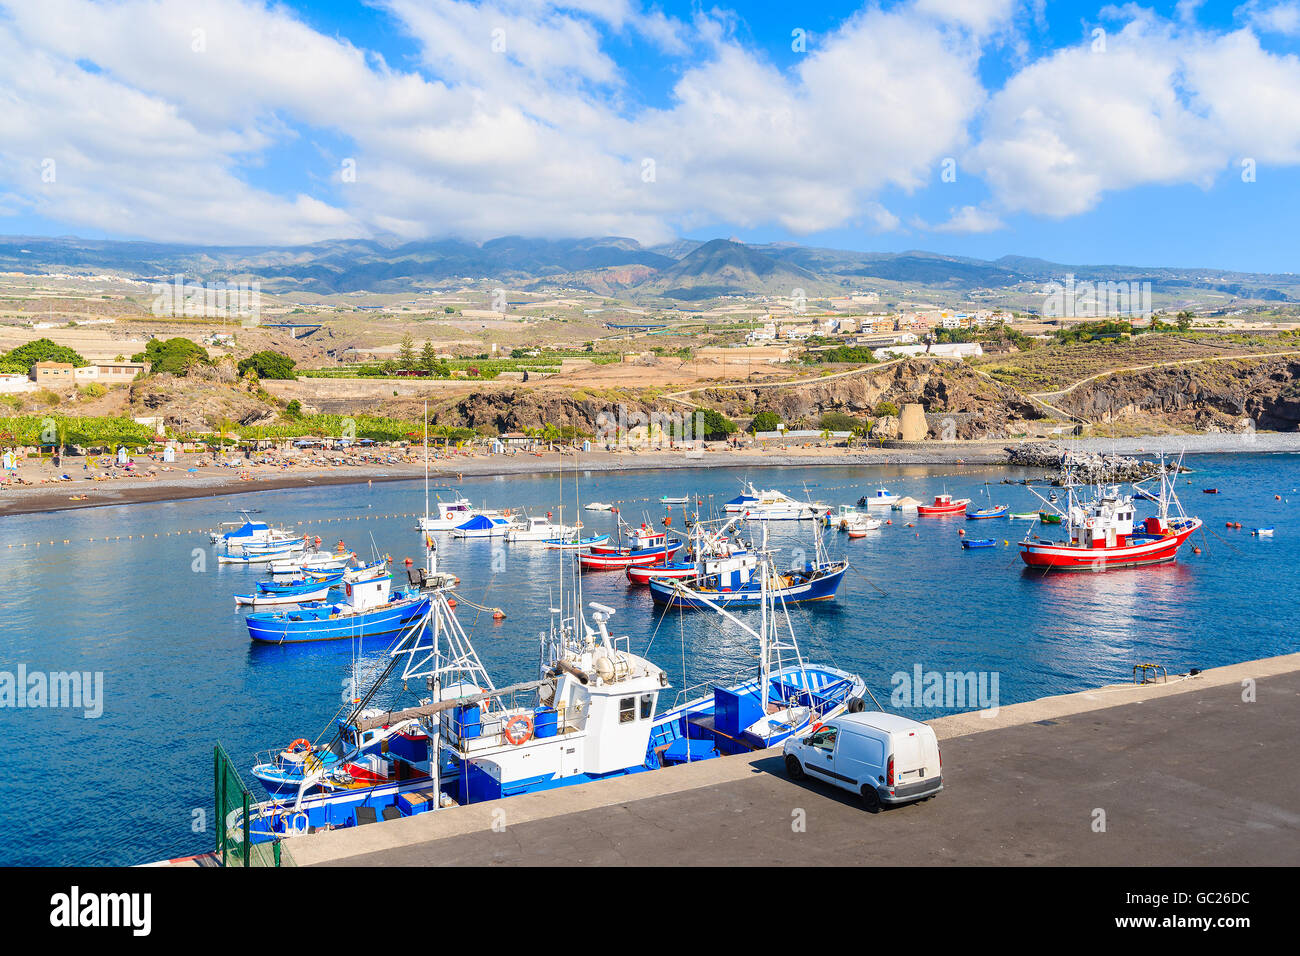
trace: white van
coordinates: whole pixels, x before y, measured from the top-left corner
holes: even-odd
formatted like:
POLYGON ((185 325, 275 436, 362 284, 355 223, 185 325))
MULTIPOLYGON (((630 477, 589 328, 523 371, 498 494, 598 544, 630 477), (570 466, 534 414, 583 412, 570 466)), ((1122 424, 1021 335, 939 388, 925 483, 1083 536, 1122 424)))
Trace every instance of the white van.
POLYGON ((900 716, 878 712, 844 713, 827 721, 807 736, 787 738, 784 749, 787 772, 795 780, 806 776, 826 781, 861 795, 868 808, 917 800, 932 796, 942 789, 941 755, 935 733, 928 725, 900 716))

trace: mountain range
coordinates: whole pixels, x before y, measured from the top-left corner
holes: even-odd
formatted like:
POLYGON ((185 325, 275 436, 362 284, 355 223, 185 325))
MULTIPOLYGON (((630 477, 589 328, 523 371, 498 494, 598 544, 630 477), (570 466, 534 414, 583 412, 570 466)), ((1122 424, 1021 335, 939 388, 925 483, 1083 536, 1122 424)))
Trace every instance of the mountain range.
POLYGON ((809 298, 860 291, 878 291, 884 300, 927 296, 941 301, 1028 291, 1071 274, 1081 281, 1150 281, 1157 296, 1194 299, 1209 292, 1217 300, 1237 299, 1268 303, 1300 303, 1300 278, 1293 274, 1256 274, 1214 269, 1062 264, 1013 254, 992 261, 920 251, 864 252, 812 247, 791 243, 749 244, 728 239, 686 240, 648 247, 628 238, 547 239, 504 237, 480 243, 454 239, 414 241, 355 239, 288 247, 206 247, 148 242, 17 236, 0 238, 0 272, 93 274, 106 273, 149 279, 181 274, 203 281, 260 281, 267 292, 355 293, 405 293, 456 284, 495 282, 526 291, 569 288, 648 302, 698 302, 722 296, 789 295, 800 288, 809 298))

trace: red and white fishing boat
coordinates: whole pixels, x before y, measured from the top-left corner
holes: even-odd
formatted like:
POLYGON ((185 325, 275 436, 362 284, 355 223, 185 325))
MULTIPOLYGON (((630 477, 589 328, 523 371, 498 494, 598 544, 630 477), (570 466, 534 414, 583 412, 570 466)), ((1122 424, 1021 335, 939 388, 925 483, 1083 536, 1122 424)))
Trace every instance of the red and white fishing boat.
POLYGON ((1202 524, 1200 518, 1185 516, 1162 465, 1161 477, 1162 489, 1158 502, 1158 512, 1135 525, 1133 496, 1121 494, 1118 486, 1099 486, 1092 501, 1079 502, 1074 485, 1068 484, 1067 506, 1062 527, 1068 537, 1063 541, 1048 541, 1031 537, 1019 543, 1021 556, 1027 566, 1045 571, 1101 571, 1158 564, 1175 560, 1178 550, 1202 524))
POLYGON ((724 521, 697 521, 691 530, 692 546, 682 560, 642 566, 628 566, 626 574, 631 583, 641 585, 648 584, 651 579, 661 580, 668 578, 684 579, 693 578, 704 574, 706 559, 725 557, 746 553, 748 548, 737 538, 728 537, 728 532, 744 518, 737 513, 724 521))
POLYGON ((635 529, 630 536, 631 546, 603 545, 594 546, 589 550, 578 553, 579 566, 584 570, 614 570, 662 564, 682 546, 682 539, 669 539, 665 531, 657 531, 643 524, 640 529, 635 529))
POLYGON ((917 510, 918 516, 945 516, 964 515, 967 505, 970 504, 971 499, 966 498, 954 500, 950 494, 945 494, 936 495, 932 505, 918 505, 917 510))

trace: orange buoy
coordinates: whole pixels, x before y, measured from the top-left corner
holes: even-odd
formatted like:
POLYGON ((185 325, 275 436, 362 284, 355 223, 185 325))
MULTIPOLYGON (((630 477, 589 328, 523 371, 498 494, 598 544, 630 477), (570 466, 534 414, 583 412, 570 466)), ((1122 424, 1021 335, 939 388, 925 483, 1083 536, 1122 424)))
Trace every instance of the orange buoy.
POLYGON ((411 558, 408 557, 404 559, 404 565, 408 567, 412 566, 413 562, 411 558))
POLYGON ((1201 549, 1198 547, 1194 547, 1193 549, 1193 553, 1198 555, 1201 553, 1201 549))
POLYGON ((964 536, 965 532, 965 530, 960 528, 958 532, 959 536, 964 536))
POLYGON ((498 608, 494 612, 492 616, 494 621, 503 621, 506 617, 505 612, 498 608))
POLYGON ((1239 529, 1242 527, 1241 523, 1239 522, 1235 522, 1234 524, 1234 528, 1239 529))
POLYGON ((447 602, 448 606, 453 608, 457 606, 457 601, 453 598, 448 598, 447 602))
POLYGON ((1234 527, 1233 526, 1233 522, 1229 521, 1225 523, 1225 527, 1230 528, 1234 527))
POLYGON ((885 523, 887 524, 885 525, 892 525, 892 519, 887 519, 885 523))

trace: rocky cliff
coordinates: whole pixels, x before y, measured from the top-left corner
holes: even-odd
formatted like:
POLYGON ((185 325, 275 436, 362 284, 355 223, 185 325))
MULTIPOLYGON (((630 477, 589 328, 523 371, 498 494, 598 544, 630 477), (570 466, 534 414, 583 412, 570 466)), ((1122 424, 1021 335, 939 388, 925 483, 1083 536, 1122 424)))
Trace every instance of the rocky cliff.
POLYGON ((1248 430, 1295 431, 1300 424, 1300 358, 1280 358, 1208 362, 1114 374, 1088 383, 1055 400, 1055 405, 1084 419, 1105 423, 1130 420, 1138 424, 1202 431, 1244 431, 1248 430))

